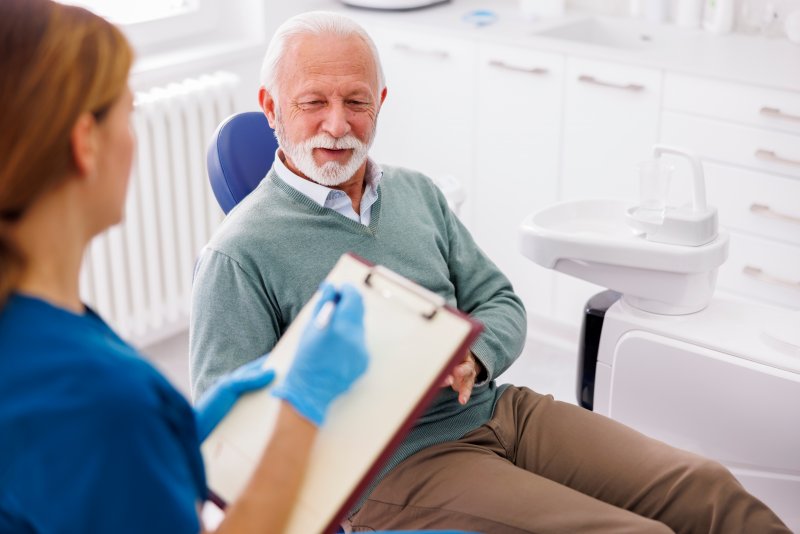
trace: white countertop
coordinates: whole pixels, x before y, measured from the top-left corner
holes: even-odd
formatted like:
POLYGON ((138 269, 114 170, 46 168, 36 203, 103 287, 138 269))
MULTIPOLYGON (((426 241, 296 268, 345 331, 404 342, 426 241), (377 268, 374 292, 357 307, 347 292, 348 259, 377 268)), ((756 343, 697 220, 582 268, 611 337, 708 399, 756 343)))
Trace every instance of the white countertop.
POLYGON ((569 12, 560 20, 529 22, 520 14, 517 0, 454 0, 446 4, 412 11, 382 12, 347 7, 335 0, 320 0, 307 3, 306 8, 345 12, 352 16, 373 24, 386 24, 413 30, 428 31, 487 42, 511 44, 539 50, 655 68, 771 88, 795 91, 800 91, 800 45, 794 44, 783 38, 769 38, 738 34, 715 35, 701 30, 684 29, 671 25, 658 25, 626 19, 616 19, 626 23, 640 25, 645 32, 653 36, 652 42, 637 50, 587 44, 569 40, 538 36, 537 32, 592 15, 584 12, 569 12), (484 27, 476 27, 462 20, 463 15, 477 9, 490 10, 497 14, 497 21, 484 27))

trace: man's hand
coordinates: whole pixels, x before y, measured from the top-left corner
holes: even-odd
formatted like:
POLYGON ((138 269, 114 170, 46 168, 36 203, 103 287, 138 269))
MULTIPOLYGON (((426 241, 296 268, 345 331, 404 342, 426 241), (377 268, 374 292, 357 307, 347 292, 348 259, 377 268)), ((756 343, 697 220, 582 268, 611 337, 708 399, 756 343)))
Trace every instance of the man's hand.
POLYGON ((459 393, 458 402, 463 405, 467 403, 471 395, 474 384, 478 375, 481 374, 482 366, 469 350, 466 356, 464 362, 455 367, 452 374, 447 377, 444 382, 443 387, 452 387, 453 390, 459 393))

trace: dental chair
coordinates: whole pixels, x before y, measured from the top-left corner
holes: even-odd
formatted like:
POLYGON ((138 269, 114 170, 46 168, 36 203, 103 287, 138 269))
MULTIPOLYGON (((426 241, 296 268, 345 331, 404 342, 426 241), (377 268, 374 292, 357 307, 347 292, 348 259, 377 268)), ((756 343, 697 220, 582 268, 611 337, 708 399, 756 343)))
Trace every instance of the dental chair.
MULTIPOLYGON (((207 164, 210 183, 220 208, 227 214, 260 183, 271 167, 278 147, 277 141, 265 115, 259 111, 237 113, 224 120, 212 136, 207 153, 207 164)), ((451 207, 456 213, 464 199, 463 189, 457 181, 450 177, 442 177, 435 181, 443 191, 451 207)), ((222 520, 223 513, 213 505, 207 504, 202 513, 209 526, 214 526, 222 520)), ((467 534, 462 531, 444 530, 425 530, 425 534, 467 534)), ((393 534, 420 534, 424 531, 393 531, 393 534)), ((343 526, 338 532, 346 532, 343 526)))
POLYGON ((207 153, 208 172, 211 186, 217 201, 221 208, 226 214, 255 188, 265 176, 272 165, 278 143, 264 113, 259 112, 245 112, 233 115, 222 122, 213 135, 207 153))

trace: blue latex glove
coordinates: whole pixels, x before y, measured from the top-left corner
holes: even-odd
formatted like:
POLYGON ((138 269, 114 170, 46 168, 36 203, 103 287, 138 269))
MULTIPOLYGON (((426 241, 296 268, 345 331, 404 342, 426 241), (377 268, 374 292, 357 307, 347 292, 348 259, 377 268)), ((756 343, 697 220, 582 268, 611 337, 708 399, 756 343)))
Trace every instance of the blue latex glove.
POLYGON ((243 365, 219 379, 206 391, 196 404, 195 409, 196 424, 199 441, 203 442, 217 425, 230 410, 242 394, 262 388, 273 381, 275 374, 274 370, 262 368, 268 354, 243 365))
POLYGON ((272 390, 270 394, 288 401, 303 416, 319 427, 323 422, 328 408, 333 400, 348 389, 355 380, 366 370, 368 357, 365 344, 363 319, 364 311, 362 298, 356 288, 348 284, 343 285, 338 292, 329 284, 325 283, 320 287, 321 296, 315 307, 312 316, 302 335, 294 362, 283 383, 272 390), (336 304, 327 325, 320 327, 316 320, 321 309, 328 301, 336 304))

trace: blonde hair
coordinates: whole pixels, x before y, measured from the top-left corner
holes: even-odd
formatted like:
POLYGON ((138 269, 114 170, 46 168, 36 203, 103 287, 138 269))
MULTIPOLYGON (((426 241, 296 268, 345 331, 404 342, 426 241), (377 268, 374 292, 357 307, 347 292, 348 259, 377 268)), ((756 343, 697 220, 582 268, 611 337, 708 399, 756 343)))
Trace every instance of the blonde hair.
POLYGON ((24 259, 9 238, 8 230, 43 193, 56 185, 75 169, 70 142, 71 131, 81 115, 88 112, 100 120, 115 101, 124 93, 134 53, 120 30, 102 18, 84 9, 45 0, 0 0, 0 91, 0 307, 13 289, 24 266, 24 259))
POLYGON ((293 37, 299 35, 322 35, 329 34, 343 37, 358 36, 366 43, 372 54, 376 68, 378 92, 382 91, 385 86, 385 79, 378 52, 374 42, 363 28, 351 18, 337 13, 322 11, 313 11, 299 14, 285 21, 276 31, 269 44, 262 64, 260 80, 262 85, 276 98, 278 89, 276 84, 279 66, 286 51, 288 41, 293 37))

